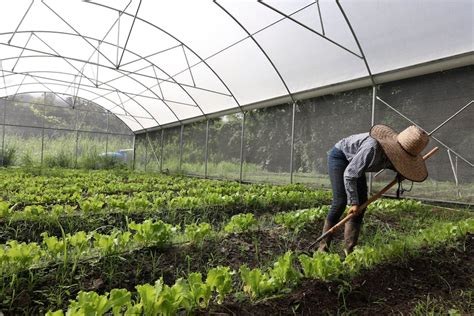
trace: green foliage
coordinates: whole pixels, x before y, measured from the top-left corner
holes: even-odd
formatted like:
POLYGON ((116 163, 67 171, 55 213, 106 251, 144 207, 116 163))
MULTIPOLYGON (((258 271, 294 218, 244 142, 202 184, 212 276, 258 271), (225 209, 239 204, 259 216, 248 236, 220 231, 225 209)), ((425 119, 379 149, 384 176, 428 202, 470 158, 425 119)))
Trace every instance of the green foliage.
POLYGON ((208 223, 202 223, 198 224, 194 223, 189 225, 185 225, 185 238, 193 242, 194 243, 200 244, 201 243, 208 237, 212 234, 212 226, 208 223))
POLYGON ((2 247, 0 247, 0 273, 5 274, 15 273, 18 271, 29 268, 33 265, 39 263, 44 253, 37 243, 19 243, 13 240, 8 242, 2 247))
POLYGON ((115 229, 110 235, 106 235, 100 234, 96 232, 94 234, 94 248, 99 249, 101 253, 105 255, 126 250, 130 242, 131 232, 122 232, 115 229))
POLYGON ((82 211, 87 214, 88 213, 94 213, 98 212, 104 207, 105 203, 102 201, 96 198, 92 198, 88 199, 79 201, 79 205, 82 211))
POLYGON ((60 257, 65 248, 65 242, 64 240, 60 240, 55 236, 49 236, 47 232, 44 232, 40 235, 43 239, 42 243, 46 246, 47 253, 53 258, 55 259, 60 257))
POLYGON ((14 165, 15 162, 17 157, 17 151, 15 147, 5 147, 3 153, 0 153, 0 158, 1 166, 6 167, 8 167, 14 165))
POLYGON ((136 286, 140 299, 140 306, 142 306, 144 314, 152 316, 159 315, 164 315, 168 316, 175 315, 180 308, 184 308, 188 310, 191 308, 191 298, 189 294, 188 287, 183 279, 178 279, 174 285, 170 287, 164 283, 162 278, 156 282, 154 286, 148 284, 136 286))
POLYGON ((242 266, 239 270, 243 284, 243 289, 245 293, 249 294, 252 299, 260 298, 274 293, 283 291, 287 287, 291 287, 298 283, 298 282, 301 277, 301 273, 294 268, 293 263, 293 253, 290 251, 281 256, 280 256, 274 264, 273 268, 269 269, 268 273, 264 273, 259 269, 257 268, 250 270, 246 265, 242 266))
POLYGON ((307 278, 320 279, 325 281, 334 280, 344 273, 343 264, 339 255, 321 252, 314 252, 313 256, 311 257, 305 254, 298 256, 301 265, 303 269, 304 275, 307 278))
MULTIPOLYGON (((122 315, 121 310, 125 307, 131 305, 131 293, 124 289, 114 289, 109 293, 105 293, 104 295, 100 295, 95 292, 86 292, 80 291, 77 296, 77 300, 72 300, 66 313, 67 316, 81 316, 88 315, 101 316, 111 312, 115 315, 122 315)), ((59 310, 54 312, 48 311, 47 316, 61 316, 65 314, 60 310, 59 310)))
POLYGON ((217 299, 219 304, 223 302, 224 296, 231 292, 232 286, 232 273, 229 267, 218 266, 218 267, 209 270, 206 280, 206 284, 213 290, 217 291, 218 295, 217 299))
POLYGON ((282 212, 275 215, 274 219, 275 223, 283 226, 288 229, 293 230, 299 230, 307 224, 322 219, 327 215, 328 209, 327 205, 322 207, 310 209, 306 209, 288 212, 282 212))
POLYGON ((249 231, 258 228, 258 223, 253 214, 251 213, 246 213, 244 214, 240 214, 232 216, 228 224, 224 227, 224 231, 228 233, 240 233, 249 231))
POLYGON ((155 245, 159 246, 163 246, 169 243, 172 237, 180 227, 175 227, 160 220, 154 221, 150 220, 146 220, 141 224, 137 224, 133 222, 129 224, 129 229, 136 231, 133 237, 133 239, 135 242, 143 244, 147 246, 155 245))
POLYGON ((211 286, 207 283, 203 283, 201 273, 195 273, 190 273, 188 277, 187 281, 189 288, 189 296, 190 294, 192 308, 205 308, 207 307, 212 296, 212 290, 211 286))
POLYGON ((370 204, 369 210, 376 209, 382 212, 402 212, 422 210, 427 207, 424 205, 419 201, 412 200, 408 199, 379 199, 370 204))
POLYGON ((70 154, 62 150, 61 150, 54 155, 49 155, 44 158, 44 162, 45 166, 52 168, 58 167, 61 168, 72 168, 74 165, 73 157, 72 154, 70 154))
POLYGON ((11 211, 10 204, 9 202, 1 201, 0 202, 0 219, 2 218, 9 217, 11 215, 11 211))

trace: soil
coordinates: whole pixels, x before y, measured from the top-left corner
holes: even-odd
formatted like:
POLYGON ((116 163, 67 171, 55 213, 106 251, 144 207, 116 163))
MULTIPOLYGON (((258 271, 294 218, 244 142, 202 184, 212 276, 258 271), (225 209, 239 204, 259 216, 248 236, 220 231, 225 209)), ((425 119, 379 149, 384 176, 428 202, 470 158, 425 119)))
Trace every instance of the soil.
MULTIPOLYGON (((28 272, 18 277, 17 292, 11 307, 5 306, 3 302, 11 303, 10 297, 0 297, 0 309, 6 315, 36 314, 49 309, 53 310, 66 307, 68 298, 74 298, 79 290, 96 291, 101 294, 115 288, 125 288, 133 292, 137 284, 152 283, 162 276, 166 284, 173 283, 178 277, 184 277, 191 272, 205 272, 210 268, 218 265, 229 266, 236 271, 243 264, 253 267, 265 267, 289 249, 303 251, 308 247, 321 232, 323 223, 319 220, 293 236, 281 227, 272 226, 268 229, 207 240, 200 246, 186 244, 165 248, 150 247, 127 253, 84 261, 79 263, 75 272, 71 274, 71 265, 64 271, 60 265, 51 265, 46 268, 31 270, 33 279, 28 272)), ((215 306, 207 312, 214 313, 253 315, 267 314, 272 315, 286 314, 314 315, 328 313, 335 314, 347 309, 359 311, 363 314, 371 314, 390 313, 392 307, 393 311, 405 310, 408 299, 414 300, 428 293, 445 297, 446 283, 439 280, 449 280, 450 290, 474 288, 472 281, 472 273, 474 266, 473 236, 469 236, 465 252, 453 249, 428 252, 421 257, 402 262, 387 264, 365 272, 349 282, 351 290, 344 296, 345 304, 340 294, 342 282, 327 283, 312 281, 305 281, 291 294, 278 299, 268 300, 255 304, 248 302, 228 302, 222 306, 215 306), (471 275, 471 283, 468 287, 464 282, 469 281, 466 275, 471 275)), ((334 237, 335 241, 333 251, 341 252, 343 232, 339 231, 334 237)), ((397 220, 379 218, 383 222, 389 222, 392 227, 397 226, 397 220)))
POLYGON ((173 284, 178 277, 185 277, 191 272, 201 272, 205 275, 207 270, 218 265, 229 266, 237 271, 241 265, 245 264, 251 268, 264 266, 275 261, 276 257, 281 255, 289 249, 301 249, 312 242, 322 229, 322 223, 319 222, 292 238, 286 234, 283 228, 275 227, 268 229, 238 234, 231 234, 221 238, 215 238, 205 241, 201 246, 185 244, 166 248, 149 247, 128 253, 84 261, 78 264, 75 273, 71 275, 71 265, 64 271, 61 264, 51 265, 45 268, 30 271, 33 275, 34 283, 29 283, 30 273, 19 274, 17 289, 28 289, 17 293, 11 307, 3 305, 1 301, 10 302, 10 297, 0 297, 0 310, 6 315, 35 314, 49 309, 54 310, 67 307, 68 303, 67 298, 74 298, 79 290, 88 291, 96 291, 101 294, 115 288, 124 288, 135 292, 135 286, 139 284, 152 283, 162 276, 166 284, 173 284), (61 304, 51 300, 52 293, 60 293, 64 300, 61 304), (29 306, 29 310, 25 311, 24 306, 29 306))
POLYGON ((359 315, 402 315, 411 313, 419 301, 425 300, 428 295, 442 302, 446 306, 455 306, 463 314, 470 315, 474 314, 474 307, 470 301, 460 302, 456 295, 460 291, 471 291, 474 287, 474 234, 466 237, 464 248, 442 248, 434 250, 427 249, 420 251, 419 257, 407 258, 401 262, 391 262, 380 265, 371 270, 364 271, 359 275, 346 283, 341 281, 327 283, 319 281, 306 280, 292 292, 279 298, 269 299, 253 304, 249 302, 229 302, 221 306, 215 305, 208 310, 199 313, 209 315, 319 315, 348 313, 349 312, 359 315))

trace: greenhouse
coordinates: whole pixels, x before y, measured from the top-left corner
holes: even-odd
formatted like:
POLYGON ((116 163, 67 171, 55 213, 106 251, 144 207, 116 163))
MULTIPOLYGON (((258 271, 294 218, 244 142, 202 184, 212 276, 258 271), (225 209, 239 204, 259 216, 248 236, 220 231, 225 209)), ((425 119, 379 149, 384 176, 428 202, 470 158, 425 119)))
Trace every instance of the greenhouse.
POLYGON ((473 291, 474 119, 474 5, 473 1, 375 0, 154 1, 150 0, 12 0, 2 2, 0 25, 0 190, 0 269, 2 273, 0 315, 215 315, 426 314, 470 314, 474 310, 473 291), (341 216, 348 205, 347 217, 341 216))

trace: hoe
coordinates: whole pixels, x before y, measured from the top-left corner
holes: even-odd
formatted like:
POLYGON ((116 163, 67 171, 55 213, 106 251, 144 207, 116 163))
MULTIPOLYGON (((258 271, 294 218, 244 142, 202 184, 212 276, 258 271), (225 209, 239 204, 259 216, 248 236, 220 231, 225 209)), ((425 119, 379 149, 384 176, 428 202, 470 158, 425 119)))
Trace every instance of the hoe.
MULTIPOLYGON (((399 181, 403 181, 403 178, 400 179, 400 176, 396 176, 390 183, 377 193, 371 197, 364 203, 359 207, 359 210, 363 210, 371 203, 378 199, 384 194, 393 186, 399 181)), ((334 226, 314 241, 307 249, 312 249, 315 245, 328 235, 334 233, 338 229, 344 225, 350 219, 358 213, 351 213, 345 217, 334 226)), ((436 153, 439 148, 435 146, 433 149, 423 156, 423 160, 426 160, 436 153)))

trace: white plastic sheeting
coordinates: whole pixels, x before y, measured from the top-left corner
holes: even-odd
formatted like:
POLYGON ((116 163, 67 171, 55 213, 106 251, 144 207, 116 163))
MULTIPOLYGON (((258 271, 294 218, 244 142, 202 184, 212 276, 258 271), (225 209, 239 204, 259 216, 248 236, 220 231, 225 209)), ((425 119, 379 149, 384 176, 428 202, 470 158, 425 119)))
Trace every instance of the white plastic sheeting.
POLYGON ((429 61, 473 51, 473 2, 469 0, 339 0, 233 1, 175 0, 98 0, 94 1, 58 0, 9 0, 0 2, 2 16, 0 23, 0 98, 21 93, 48 92, 88 99, 102 106, 116 115, 135 131, 211 114, 270 99, 364 77, 429 61))

